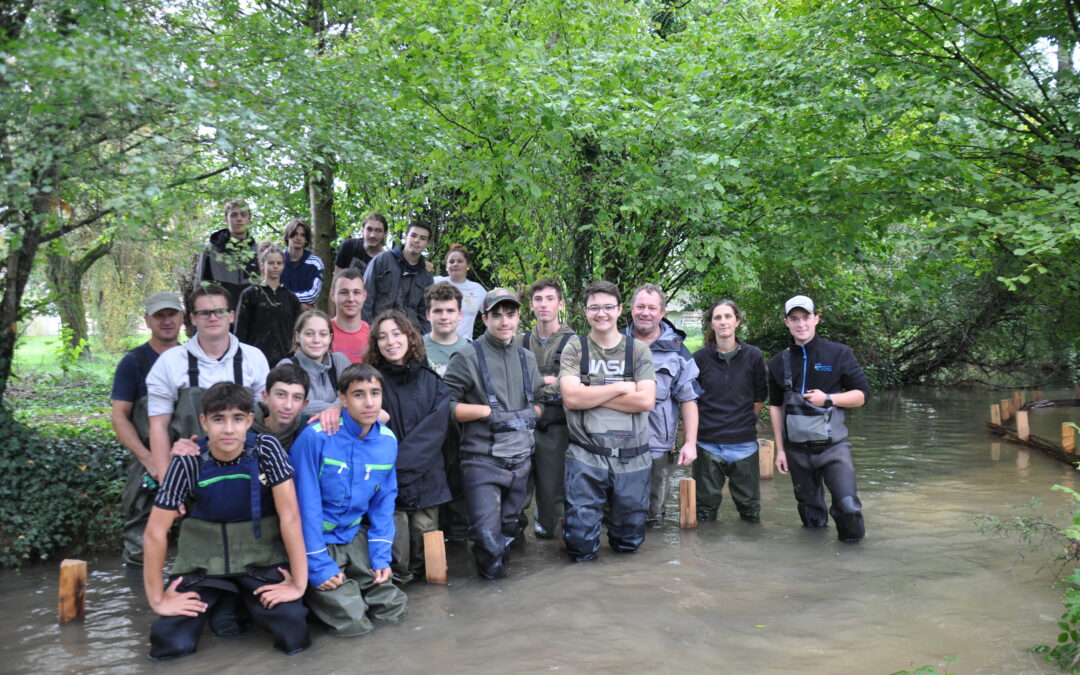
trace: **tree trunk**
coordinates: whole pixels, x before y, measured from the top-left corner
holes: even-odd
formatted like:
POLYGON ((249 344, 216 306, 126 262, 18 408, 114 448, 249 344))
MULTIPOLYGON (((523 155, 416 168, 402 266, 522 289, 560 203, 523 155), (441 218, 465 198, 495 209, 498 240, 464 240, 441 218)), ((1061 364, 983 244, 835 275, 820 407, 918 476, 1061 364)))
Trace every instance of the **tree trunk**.
POLYGON ((81 284, 83 278, 92 265, 112 249, 112 239, 103 239, 77 257, 72 256, 60 239, 53 241, 48 247, 46 254, 46 274, 59 310, 62 328, 67 328, 67 347, 75 348, 82 344, 81 357, 90 357, 89 334, 87 325, 85 304, 83 300, 81 284))
POLYGON ((326 163, 316 163, 307 179, 314 254, 323 260, 325 269, 323 283, 324 292, 320 294, 316 304, 320 310, 327 311, 329 298, 331 293, 331 282, 334 270, 334 259, 332 253, 332 243, 336 237, 336 226, 333 209, 334 204, 333 181, 334 171, 332 166, 326 163))

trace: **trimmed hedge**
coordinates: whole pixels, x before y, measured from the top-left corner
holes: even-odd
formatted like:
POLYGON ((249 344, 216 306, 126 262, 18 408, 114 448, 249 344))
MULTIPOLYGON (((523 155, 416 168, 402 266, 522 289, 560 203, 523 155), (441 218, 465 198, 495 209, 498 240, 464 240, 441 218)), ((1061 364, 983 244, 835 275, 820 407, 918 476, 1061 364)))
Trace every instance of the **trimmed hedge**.
POLYGON ((129 453, 118 442, 110 431, 99 428, 76 428, 69 425, 52 426, 47 430, 33 429, 15 420, 6 407, 0 407, 0 496, 0 567, 16 567, 27 562, 45 561, 65 553, 83 553, 92 549, 118 545, 122 524, 120 501, 129 453))

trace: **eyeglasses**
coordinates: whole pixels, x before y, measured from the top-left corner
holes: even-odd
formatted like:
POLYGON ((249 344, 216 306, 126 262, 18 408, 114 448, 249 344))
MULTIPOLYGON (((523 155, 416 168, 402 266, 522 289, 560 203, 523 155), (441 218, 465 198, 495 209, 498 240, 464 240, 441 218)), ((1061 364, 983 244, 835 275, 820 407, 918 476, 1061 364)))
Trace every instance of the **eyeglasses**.
POLYGON ((593 314, 597 314, 602 312, 608 315, 618 309, 618 305, 612 304, 607 304, 605 305, 590 305, 585 308, 588 313, 593 314))
POLYGON ((193 315, 197 318, 202 320, 206 320, 213 316, 219 318, 224 318, 228 316, 231 311, 227 308, 214 308, 216 309, 204 310, 199 310, 193 311, 193 315))

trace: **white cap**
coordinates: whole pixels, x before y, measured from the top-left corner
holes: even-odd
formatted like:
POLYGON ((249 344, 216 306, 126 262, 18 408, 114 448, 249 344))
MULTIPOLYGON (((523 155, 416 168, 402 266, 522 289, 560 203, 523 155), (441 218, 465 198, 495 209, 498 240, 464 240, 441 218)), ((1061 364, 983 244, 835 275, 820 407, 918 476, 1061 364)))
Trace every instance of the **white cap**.
POLYGON ((808 296, 802 295, 798 295, 789 299, 785 304, 785 308, 784 315, 786 316, 790 314, 793 309, 800 308, 811 314, 815 314, 815 306, 813 302, 808 296))

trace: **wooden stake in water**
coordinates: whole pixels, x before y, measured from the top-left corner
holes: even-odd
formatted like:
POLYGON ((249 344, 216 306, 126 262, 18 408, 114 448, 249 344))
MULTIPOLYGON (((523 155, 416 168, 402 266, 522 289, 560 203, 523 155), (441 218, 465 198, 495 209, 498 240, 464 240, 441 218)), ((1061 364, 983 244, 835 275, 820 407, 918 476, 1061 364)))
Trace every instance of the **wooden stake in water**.
POLYGON ((1002 423, 1012 418, 1013 414, 1013 399, 1009 398, 1010 399, 1002 399, 1000 403, 1002 423))
POLYGON ((680 525, 683 528, 696 528, 697 523, 696 518, 696 481, 692 478, 682 478, 680 481, 680 525))
POLYGON ((72 559, 66 559, 61 562, 58 607, 58 619, 60 623, 84 619, 85 613, 85 597, 87 577, 87 561, 72 559))
POLYGON ((761 439, 759 442, 759 468, 760 478, 773 478, 774 463, 775 455, 775 446, 774 441, 767 439, 761 439))
POLYGON ((1000 404, 992 404, 990 407, 990 419, 991 423, 1000 426, 1002 422, 1001 408, 1000 404))
POLYGON ((1021 440, 1028 440, 1030 433, 1028 415, 1028 411, 1021 410, 1016 413, 1017 434, 1021 440))
POLYGON ((1070 453, 1075 453, 1076 449, 1076 427, 1071 423, 1063 423, 1061 431, 1062 445, 1065 452, 1070 453))
POLYGON ((1043 392, 1040 390, 1033 390, 1032 401, 1039 401, 1043 400, 1043 392))
POLYGON ((426 576, 427 583, 438 584, 447 584, 447 566, 444 536, 442 530, 436 530, 431 532, 423 533, 426 576))
POLYGON ((1013 396, 1014 400, 1015 410, 1020 410, 1025 403, 1026 399, 1026 391, 1016 391, 1013 396))

